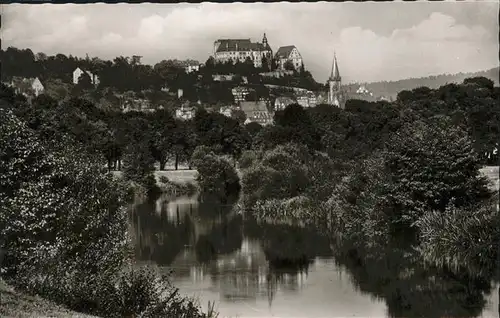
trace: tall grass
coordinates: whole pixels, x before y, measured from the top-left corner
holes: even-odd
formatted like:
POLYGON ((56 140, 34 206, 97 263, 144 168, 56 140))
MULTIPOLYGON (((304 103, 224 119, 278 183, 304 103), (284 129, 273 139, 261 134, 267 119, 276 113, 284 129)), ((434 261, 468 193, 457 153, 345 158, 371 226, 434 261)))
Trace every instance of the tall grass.
POLYGON ((425 214, 415 223, 419 230, 420 243, 418 250, 426 262, 441 267, 447 266, 456 272, 466 267, 470 272, 482 275, 494 276, 498 261, 498 248, 500 241, 500 216, 497 211, 498 193, 494 197, 482 203, 467 207, 457 208, 450 204, 444 212, 434 211, 425 214))

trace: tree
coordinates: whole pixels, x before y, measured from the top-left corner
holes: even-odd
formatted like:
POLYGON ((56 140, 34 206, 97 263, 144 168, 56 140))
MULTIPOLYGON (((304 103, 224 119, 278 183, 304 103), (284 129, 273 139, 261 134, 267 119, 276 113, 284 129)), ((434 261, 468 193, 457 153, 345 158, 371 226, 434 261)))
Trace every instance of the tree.
POLYGON ((265 72, 269 72, 270 70, 270 64, 271 64, 269 60, 266 56, 263 56, 261 61, 262 63, 262 71, 265 72))
POLYGON ((401 221, 412 223, 422 216, 425 212, 434 210, 443 211, 451 204, 459 208, 469 206, 491 196, 487 186, 487 180, 481 176, 479 170, 481 166, 477 155, 473 150, 471 141, 466 132, 457 127, 453 126, 448 118, 440 116, 427 123, 421 121, 406 126, 390 140, 385 156, 388 173, 393 182, 388 189, 390 199, 402 214, 400 215, 401 221))
POLYGON ((251 122, 247 124, 246 123, 245 128, 253 139, 259 133, 262 128, 262 126, 258 123, 255 122, 251 122))
POLYGON ((308 114, 303 107, 297 104, 291 104, 282 111, 276 112, 274 117, 275 123, 288 129, 289 133, 289 141, 299 143, 306 145, 312 149, 320 149, 321 145, 320 140, 320 136, 311 121, 308 114))
POLYGON ((121 203, 124 198, 123 187, 110 176, 102 173, 100 164, 69 140, 48 142, 44 142, 38 139, 36 132, 30 129, 10 112, 0 110, 1 114, 0 137, 2 184, 0 191, 0 198, 2 202, 0 209, 0 234, 5 241, 2 247, 7 253, 2 268, 7 270, 4 278, 25 289, 29 288, 31 292, 47 295, 51 299, 69 304, 81 295, 81 278, 85 277, 94 282, 102 272, 119 269, 123 264, 123 256, 127 247, 126 234, 127 221, 121 203))
POLYGON ((246 119, 247 119, 246 115, 242 110, 238 109, 237 110, 233 110, 231 114, 231 118, 235 120, 241 125, 243 125, 246 119))
POLYGON ((154 175, 154 159, 147 144, 143 142, 137 144, 128 146, 125 153, 124 160, 124 174, 125 178, 145 187, 147 192, 155 190, 156 182, 154 175))
POLYGON ((212 151, 202 147, 194 151, 191 162, 198 172, 198 182, 203 193, 204 193, 224 199, 228 196, 233 195, 238 193, 240 189, 239 178, 235 168, 226 160, 216 155, 212 151))

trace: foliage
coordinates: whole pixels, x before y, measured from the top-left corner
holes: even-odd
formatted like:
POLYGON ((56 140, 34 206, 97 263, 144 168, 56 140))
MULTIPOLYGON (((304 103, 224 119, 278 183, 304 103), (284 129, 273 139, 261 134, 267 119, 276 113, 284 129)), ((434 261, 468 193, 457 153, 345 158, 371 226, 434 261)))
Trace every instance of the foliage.
POLYGON ((299 146, 295 145, 283 145, 264 153, 261 160, 253 162, 251 166, 245 170, 243 174, 242 185, 248 207, 251 207, 255 200, 279 199, 290 198, 299 195, 304 192, 310 182, 308 177, 306 165, 304 165, 305 159, 308 155, 307 151, 299 146))
POLYGON ((198 148, 194 153, 191 161, 193 166, 197 169, 198 173, 197 181, 202 192, 222 198, 239 193, 240 187, 239 178, 235 168, 226 160, 205 148, 198 148))
POLYGON ((426 262, 441 267, 447 267, 459 272, 464 266, 471 272, 478 274, 494 275, 496 270, 495 264, 498 259, 498 247, 500 235, 499 230, 500 221, 498 211, 498 194, 489 200, 469 206, 457 207, 451 202, 443 212, 435 210, 425 214, 416 223, 420 233, 420 246, 419 250, 426 262))
POLYGON ((310 149, 319 150, 321 146, 320 137, 308 114, 303 107, 297 104, 290 104, 282 111, 275 112, 274 122, 278 125, 287 129, 288 139, 291 142, 300 143, 308 146, 310 149))
POLYGON ((365 242, 369 245, 379 242, 387 242, 390 229, 390 219, 386 216, 391 207, 385 196, 383 196, 388 180, 384 167, 384 160, 383 156, 376 153, 373 157, 359 162, 347 168, 346 176, 339 182, 335 186, 330 198, 321 208, 328 214, 329 226, 332 235, 339 239, 353 241, 365 242), (339 232, 337 229, 343 229, 339 232))
POLYGON ((256 151, 252 150, 248 150, 243 152, 239 160, 239 168, 242 169, 246 169, 250 167, 255 162, 259 159, 259 155, 256 151))
POLYGON ((197 188, 194 184, 190 183, 182 183, 174 182, 170 180, 165 176, 161 176, 159 179, 159 183, 158 185, 162 193, 170 194, 178 196, 181 195, 192 195, 196 193, 198 189, 197 188))
POLYGON ((142 143, 139 143, 134 145, 130 145, 127 149, 124 158, 124 175, 126 179, 134 182, 145 187, 149 191, 153 191, 156 187, 156 182, 153 174, 154 172, 154 160, 147 146, 142 143))
POLYGON ((13 278, 17 285, 35 291, 43 291, 51 286, 56 289, 50 296, 63 295, 63 284, 58 284, 64 275, 84 275, 89 279, 97 273, 115 270, 122 265, 128 245, 126 227, 127 221, 122 206, 124 202, 124 187, 103 173, 96 162, 68 143, 51 145, 44 145, 30 129, 11 113, 2 111, 1 139, 2 148, 2 171, 1 208, 2 236, 5 240, 6 255, 4 265, 9 278, 13 278))
POLYGON ((457 207, 466 206, 489 197, 490 193, 487 187, 487 179, 479 175, 480 163, 466 132, 451 124, 449 119, 441 117, 436 117, 430 123, 418 122, 408 125, 398 133, 392 139, 385 154, 387 168, 392 181, 388 193, 394 205, 399 207, 402 212, 401 221, 412 223, 428 210, 438 210, 443 211, 452 200, 457 207))

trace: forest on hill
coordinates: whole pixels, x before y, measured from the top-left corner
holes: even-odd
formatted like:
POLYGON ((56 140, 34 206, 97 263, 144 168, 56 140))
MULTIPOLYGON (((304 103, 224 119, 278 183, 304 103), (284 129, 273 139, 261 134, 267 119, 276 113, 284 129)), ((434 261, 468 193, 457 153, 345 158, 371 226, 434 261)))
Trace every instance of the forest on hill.
MULTIPOLYGON (((442 86, 450 83, 454 83, 458 84, 463 82, 466 78, 485 77, 493 81, 497 87, 500 82, 499 74, 500 70, 498 67, 487 70, 470 73, 446 74, 417 78, 412 78, 395 81, 383 81, 368 83, 363 85, 375 96, 383 96, 390 98, 396 99, 398 93, 404 90, 412 90, 421 87, 427 87, 432 89, 436 89, 442 86)), ((354 92, 363 84, 357 83, 345 85, 348 92, 354 92)))

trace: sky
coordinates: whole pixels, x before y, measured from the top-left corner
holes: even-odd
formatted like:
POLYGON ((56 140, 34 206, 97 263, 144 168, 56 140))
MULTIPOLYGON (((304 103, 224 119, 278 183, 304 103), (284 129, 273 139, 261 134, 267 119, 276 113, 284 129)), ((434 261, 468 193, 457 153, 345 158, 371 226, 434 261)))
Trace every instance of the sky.
POLYGON ((337 3, 317 2, 313 3, 151 4, 47 4, 41 5, 1 4, 2 26, 0 32, 3 49, 12 46, 22 49, 27 48, 50 55, 59 53, 112 59, 117 56, 143 55, 143 63, 153 64, 166 59, 194 59, 205 62, 212 52, 214 41, 220 38, 247 38, 261 42, 264 31, 274 52, 282 45, 296 45, 303 58, 305 66, 319 82, 324 82, 328 77, 335 50, 343 82, 368 82, 483 70, 498 66, 499 38, 498 14, 499 6, 498 1, 477 1, 473 2, 431 2, 337 3))

